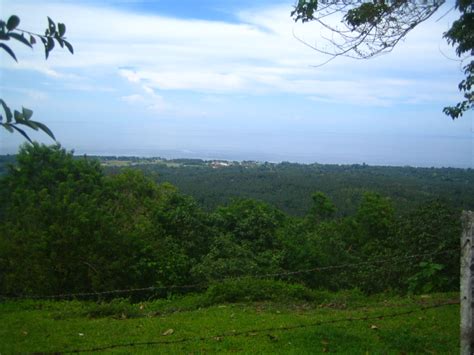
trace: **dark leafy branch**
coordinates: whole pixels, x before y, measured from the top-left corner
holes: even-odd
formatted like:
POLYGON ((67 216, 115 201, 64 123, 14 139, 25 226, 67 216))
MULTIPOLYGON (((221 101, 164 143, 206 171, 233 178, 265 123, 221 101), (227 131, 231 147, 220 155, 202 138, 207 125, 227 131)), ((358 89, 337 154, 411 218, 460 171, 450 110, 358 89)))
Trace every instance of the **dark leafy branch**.
POLYGON ((334 56, 345 56, 353 58, 368 58, 391 51, 396 44, 413 28, 430 17, 444 2, 443 0, 431 0, 424 3, 419 3, 412 1, 386 1, 362 2, 355 0, 299 0, 292 14, 294 20, 304 22, 315 21, 331 32, 331 37, 326 39, 326 45, 314 47, 317 51, 334 56), (335 15, 343 21, 335 21, 335 15))
POLYGON ((474 107, 474 93, 472 89, 474 82, 474 60, 471 59, 474 54, 474 2, 471 0, 457 0, 456 7, 461 13, 460 18, 454 22, 452 26, 444 35, 448 43, 456 47, 456 54, 460 57, 467 55, 471 57, 470 62, 463 67, 466 78, 459 83, 458 88, 463 94, 464 100, 451 107, 446 107, 442 110, 454 119, 461 116, 466 112, 474 107))
MULTIPOLYGON (((429 18, 444 4, 446 0, 377 0, 371 1, 349 0, 299 0, 291 14, 295 21, 307 22, 312 21, 319 23, 330 36, 322 36, 322 41, 316 45, 311 45, 306 42, 301 41, 315 50, 330 57, 329 61, 341 56, 357 59, 366 59, 390 52, 414 28, 429 18)), ((472 0, 457 0, 455 6, 461 13, 460 18, 454 22, 450 30, 443 35, 449 43, 456 47, 456 51, 459 56, 467 54, 472 56, 474 45, 474 5, 472 0)), ((459 89, 463 94, 465 100, 452 107, 446 107, 443 111, 454 119, 473 107, 474 98, 472 93, 473 71, 474 65, 472 61, 463 68, 467 78, 459 84, 459 89)))
POLYGON ((3 118, 4 117, 0 116, 1 121, 0 122, 3 127, 8 131, 12 133, 17 132, 24 136, 28 141, 32 143, 31 139, 29 137, 24 130, 18 127, 18 125, 22 125, 30 128, 36 131, 41 130, 44 132, 54 140, 55 140, 55 136, 52 132, 47 126, 40 122, 31 120, 33 112, 32 110, 23 107, 21 112, 16 110, 12 113, 10 108, 6 104, 3 99, 0 99, 0 103, 5 113, 6 122, 3 122, 3 118))
MULTIPOLYGON (((2 49, 17 62, 19 62, 13 50, 5 42, 13 40, 21 43, 31 48, 40 41, 43 44, 45 52, 45 59, 48 59, 50 53, 54 48, 57 42, 61 48, 66 47, 71 54, 75 53, 73 47, 65 38, 66 26, 62 23, 56 24, 52 19, 48 17, 48 26, 45 30, 45 34, 43 35, 18 28, 21 19, 15 15, 11 15, 7 21, 0 20, 0 48, 2 49)), ((12 133, 17 132, 23 136, 31 143, 31 139, 22 127, 26 127, 38 131, 39 129, 55 140, 54 135, 48 127, 40 122, 31 120, 33 113, 31 109, 24 108, 20 111, 16 110, 12 111, 3 99, 0 99, 0 104, 3 110, 3 114, 0 114, 0 126, 12 133)))

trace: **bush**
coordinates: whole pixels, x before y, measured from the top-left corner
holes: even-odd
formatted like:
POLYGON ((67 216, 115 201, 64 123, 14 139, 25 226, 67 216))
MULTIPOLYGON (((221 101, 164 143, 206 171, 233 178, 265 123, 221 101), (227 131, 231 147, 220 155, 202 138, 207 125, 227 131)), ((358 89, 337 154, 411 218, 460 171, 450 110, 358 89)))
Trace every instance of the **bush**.
POLYGON ((310 289, 298 284, 291 284, 281 281, 247 278, 240 278, 242 279, 225 280, 211 285, 205 293, 205 300, 208 305, 212 304, 230 302, 265 301, 279 301, 281 302, 299 300, 311 301, 314 300, 314 293, 310 289))
POLYGON ((139 316, 141 312, 138 305, 132 305, 128 299, 119 298, 111 300, 110 302, 102 302, 93 304, 85 311, 85 315, 90 318, 100 318, 107 317, 120 318, 125 319, 139 316))

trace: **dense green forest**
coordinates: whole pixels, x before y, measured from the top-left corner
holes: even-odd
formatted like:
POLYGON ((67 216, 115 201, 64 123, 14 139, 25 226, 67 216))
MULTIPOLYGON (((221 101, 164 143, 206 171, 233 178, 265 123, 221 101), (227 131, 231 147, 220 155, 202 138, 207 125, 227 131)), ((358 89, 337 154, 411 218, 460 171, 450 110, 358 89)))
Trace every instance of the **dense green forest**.
MULTIPOLYGON (((366 293, 392 291, 404 293, 457 290, 458 285, 459 261, 460 211, 466 206, 472 206, 472 171, 449 169, 382 168, 377 167, 242 163, 220 168, 209 168, 198 162, 190 167, 183 161, 137 164, 140 169, 117 169, 106 163, 107 175, 97 159, 74 156, 60 147, 34 144, 22 146, 14 164, 8 166, 0 181, 0 292, 5 296, 36 295, 146 287, 188 286, 172 288, 173 292, 199 291, 210 285, 228 283, 223 289, 232 289, 232 280, 237 277, 256 276, 260 279, 277 279, 311 289, 341 290, 357 288, 366 293), (194 192, 211 195, 207 203, 184 193, 169 183, 173 174, 184 190, 191 194, 191 181, 195 182, 194 192), (292 214, 277 207, 286 202, 292 214), (270 203, 273 190, 278 201, 270 203), (246 193, 234 193, 238 187, 246 193), (230 196, 242 196, 228 202, 230 196), (297 206, 300 197, 302 206, 297 206)), ((164 296, 171 291, 165 288, 162 292, 156 289, 136 297, 164 296)), ((250 278, 244 286, 251 289, 254 281, 250 278)))
MULTIPOLYGON (((437 199, 441 199, 461 209, 474 209, 474 169, 440 168, 425 168, 358 165, 301 164, 285 162, 277 164, 275 163, 247 161, 240 162, 218 161, 206 161, 199 159, 171 159, 104 156, 91 156, 100 161, 105 174, 118 174, 122 169, 132 168, 141 170, 149 177, 159 183, 168 182, 175 186, 183 193, 192 196, 201 207, 210 212, 219 206, 227 204, 235 198, 248 198, 264 201, 293 216, 304 216, 311 207, 312 201, 311 196, 313 192, 320 191, 327 195, 337 207, 336 216, 347 216, 355 212, 365 192, 372 191, 390 198, 397 212, 409 210, 417 207, 422 203, 437 199)), ((7 173, 7 166, 15 161, 15 155, 0 156, 0 175, 7 173)))
POLYGON ((141 169, 149 176, 160 182, 166 181, 178 187, 183 193, 191 195, 208 212, 221 205, 228 203, 235 197, 262 200, 291 215, 304 216, 311 207, 312 201, 311 196, 314 191, 321 191, 329 197, 337 207, 336 216, 346 216, 354 213, 361 201, 365 192, 372 191, 390 198, 398 212, 416 208, 419 204, 435 199, 442 199, 460 208, 467 209, 474 209, 474 169, 394 167, 387 166, 300 164, 286 162, 278 164, 269 163, 210 161, 185 159, 165 160, 118 157, 99 157, 103 163, 106 173, 115 173, 128 166, 141 169))

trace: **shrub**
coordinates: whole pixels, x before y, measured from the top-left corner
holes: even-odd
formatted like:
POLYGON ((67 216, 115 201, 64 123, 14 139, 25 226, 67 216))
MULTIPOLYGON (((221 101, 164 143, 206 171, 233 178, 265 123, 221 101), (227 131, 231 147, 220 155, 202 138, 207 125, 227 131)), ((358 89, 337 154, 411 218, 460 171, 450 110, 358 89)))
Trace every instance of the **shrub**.
POLYGON ((299 284, 291 284, 281 281, 247 278, 240 278, 242 279, 225 280, 211 285, 205 293, 205 299, 208 304, 212 304, 228 302, 263 301, 278 301, 283 302, 287 301, 302 300, 310 301, 314 300, 314 296, 313 291, 299 284))
POLYGON ((140 309, 138 305, 132 305, 128 299, 121 298, 117 298, 107 302, 94 303, 85 311, 85 315, 91 318, 100 318, 107 317, 122 318, 124 319, 129 318, 136 317, 140 315, 140 309))

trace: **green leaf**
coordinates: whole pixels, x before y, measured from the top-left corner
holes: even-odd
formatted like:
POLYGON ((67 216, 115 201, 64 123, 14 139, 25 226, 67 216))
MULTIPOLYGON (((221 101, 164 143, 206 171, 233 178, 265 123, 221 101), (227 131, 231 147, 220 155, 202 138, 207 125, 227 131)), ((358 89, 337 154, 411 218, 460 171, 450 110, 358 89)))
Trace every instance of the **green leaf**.
POLYGON ((48 42, 46 37, 40 36, 40 40, 41 40, 44 46, 45 52, 45 58, 48 59, 49 53, 48 48, 47 50, 48 44, 48 42))
POLYGON ((21 121, 25 120, 24 119, 23 114, 16 110, 14 110, 14 117, 16 122, 21 121))
POLYGON ((9 124, 12 120, 12 116, 13 117, 12 113, 10 109, 6 104, 3 99, 0 99, 0 103, 2 106, 5 112, 7 121, 9 124))
POLYGON ((28 120, 32 117, 33 113, 33 111, 29 109, 22 107, 22 109, 23 117, 27 120, 28 120))
POLYGON ((10 126, 17 131, 22 135, 31 143, 33 143, 31 139, 29 137, 23 130, 13 125, 10 126))
POLYGON ((48 18, 48 27, 50 35, 54 35, 56 32, 56 26, 53 20, 49 17, 48 18))
POLYGON ((30 36, 30 44, 32 45, 36 44, 36 40, 31 34, 30 36))
POLYGON ((53 38, 49 37, 47 40, 47 47, 48 51, 51 51, 54 47, 54 42, 53 38))
POLYGON ((15 39, 30 47, 32 47, 32 46, 28 40, 23 36, 25 35, 21 35, 17 33, 10 33, 9 35, 10 37, 15 39))
POLYGON ((56 140, 55 136, 54 135, 50 129, 47 126, 40 122, 34 121, 29 121, 32 122, 40 129, 44 132, 54 140, 56 140))
POLYGON ((69 42, 65 41, 64 40, 64 44, 67 48, 71 54, 74 54, 74 51, 72 46, 69 42))
POLYGON ((61 47, 62 49, 64 46, 64 41, 63 39, 59 37, 55 37, 55 38, 61 47))
POLYGON ((13 15, 8 19, 6 27, 7 26, 8 31, 12 31, 13 30, 19 25, 20 21, 19 17, 15 15, 13 15))
POLYGON ((21 124, 26 126, 36 131, 39 129, 39 128, 35 121, 27 120, 22 120, 17 123, 20 124, 21 124))
POLYGON ((14 133, 14 131, 11 125, 9 124, 3 124, 1 125, 11 133, 14 133))
POLYGON ((54 48, 54 42, 53 38, 49 37, 41 37, 41 41, 42 41, 45 48, 45 55, 46 59, 48 59, 50 51, 54 48))
POLYGON ((13 51, 6 45, 2 43, 0 43, 0 48, 3 48, 16 62, 17 60, 17 59, 13 51))
POLYGON ((58 23, 58 27, 59 37, 63 37, 66 31, 66 27, 65 24, 61 23, 58 23))

